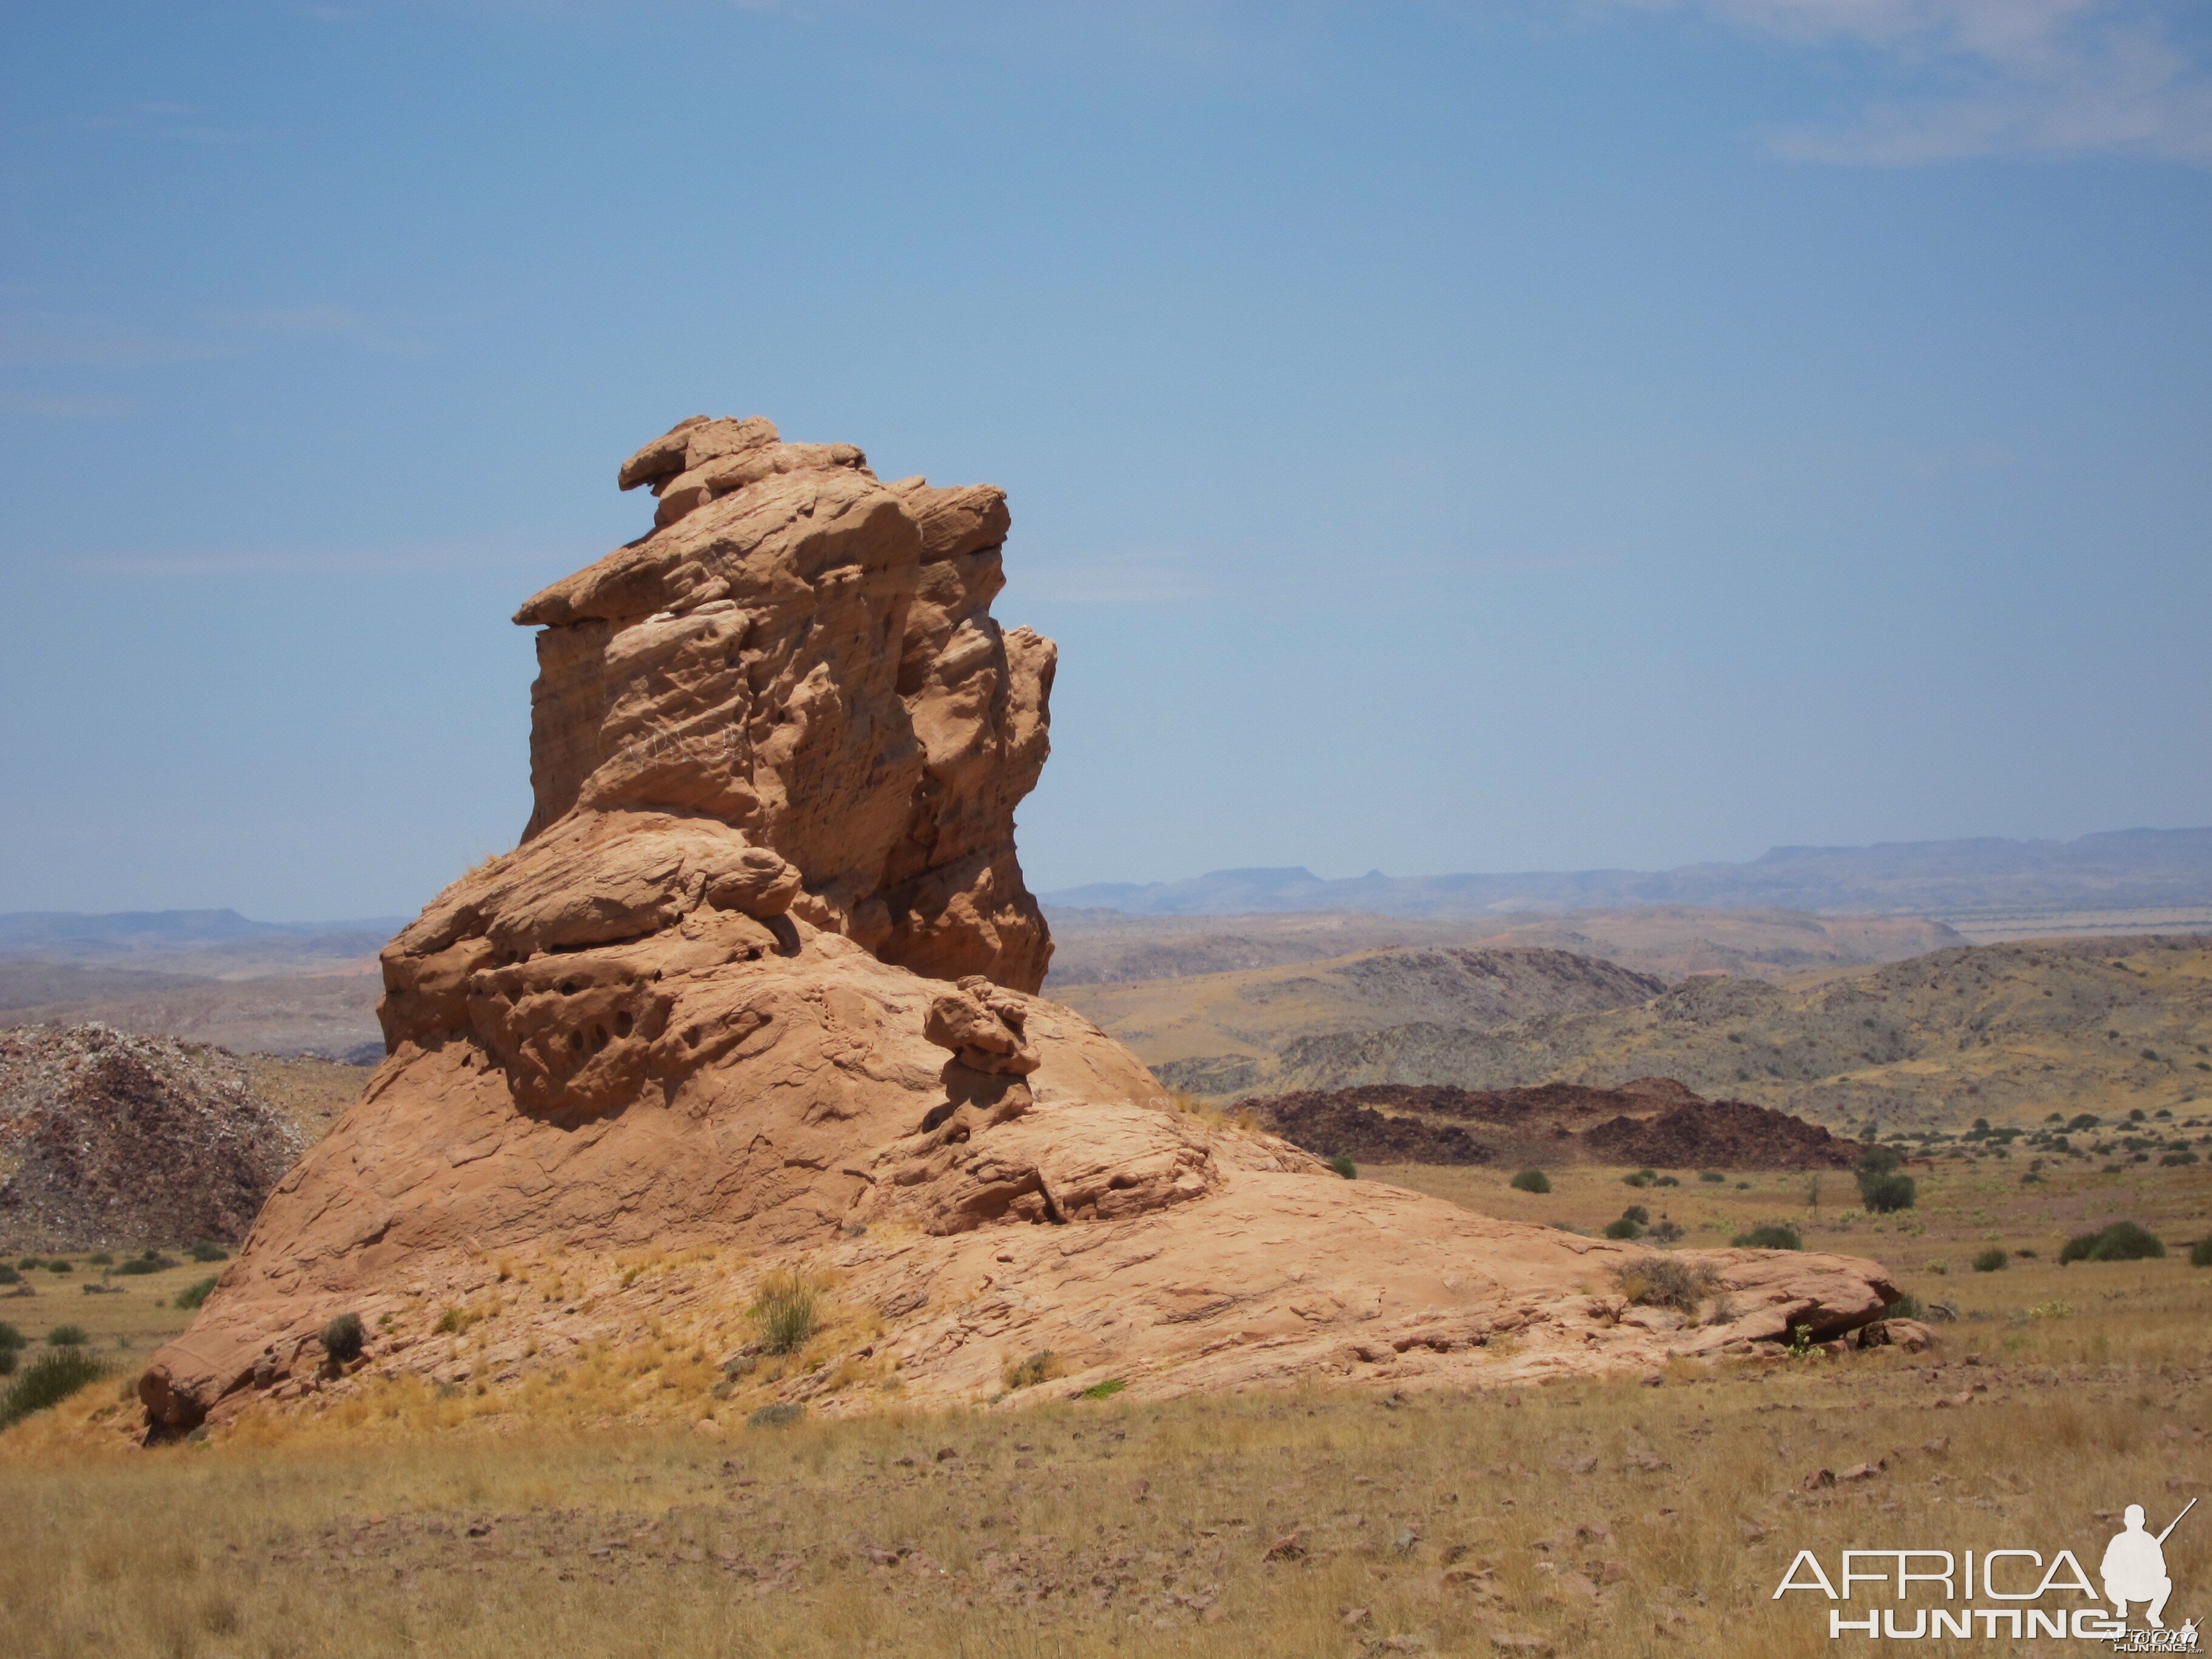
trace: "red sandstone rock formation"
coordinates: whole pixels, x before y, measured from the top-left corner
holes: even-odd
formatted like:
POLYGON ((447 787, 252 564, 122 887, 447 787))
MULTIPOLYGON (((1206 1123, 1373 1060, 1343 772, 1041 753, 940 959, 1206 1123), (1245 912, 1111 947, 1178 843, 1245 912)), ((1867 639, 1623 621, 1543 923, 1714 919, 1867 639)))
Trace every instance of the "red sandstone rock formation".
POLYGON ((1152 1395, 1297 1377, 1481 1382, 1648 1365, 1666 1354, 1740 1351, 1802 1322, 1829 1336, 1875 1316, 1896 1293, 1873 1264, 1835 1257, 1715 1253, 1717 1322, 1631 1304, 1606 1288, 1637 1249, 1484 1218, 1403 1190, 1343 1181, 1288 1143, 1181 1115, 1137 1060, 1076 1013, 1037 998, 1050 943, 1014 857, 1011 814, 1043 763, 1053 646, 991 619, 1008 518, 1001 491, 878 482, 850 446, 783 445, 766 421, 688 421, 624 463, 619 482, 657 493, 656 530, 531 600, 517 620, 541 627, 531 759, 537 806, 520 846, 447 889, 385 951, 386 1060, 360 1102, 282 1182, 192 1328, 159 1352, 139 1385, 154 1433, 173 1433, 262 1398, 356 1385, 324 1361, 314 1334, 341 1311, 364 1316, 369 1372, 501 1383, 667 1323, 721 1346, 740 1342, 751 1287, 771 1265, 836 1278, 837 1297, 881 1318, 864 1355, 788 1376, 781 1397, 861 1410, 890 1382, 911 1401, 973 1401, 994 1393, 1009 1359, 1050 1349, 1079 1386, 1111 1376, 1152 1395), (514 1258, 594 1286, 572 1300, 502 1291, 514 1258), (715 1250, 721 1264, 645 1275, 612 1255, 614 1252, 715 1250), (486 1326, 465 1344, 438 1331, 438 1310, 468 1297, 486 1326))

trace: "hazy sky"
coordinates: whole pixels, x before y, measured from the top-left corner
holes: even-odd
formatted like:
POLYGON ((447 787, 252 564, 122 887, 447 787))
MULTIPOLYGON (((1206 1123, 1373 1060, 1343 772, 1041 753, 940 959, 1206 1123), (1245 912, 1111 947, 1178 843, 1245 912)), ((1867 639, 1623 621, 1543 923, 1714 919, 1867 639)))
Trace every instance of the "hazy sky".
POLYGON ((1003 484, 1015 512, 1001 615, 1060 641, 1052 763, 1020 821, 1033 885, 1171 878, 1229 865, 1304 864, 1324 874, 1664 865, 1806 843, 2212 823, 2212 8, 2173 0, 1629 0, 1395 5, 447 3, 122 5, 15 4, 0 67, 0 908, 230 906, 275 919, 406 912, 525 820, 530 637, 505 620, 525 595, 641 531, 650 504, 612 487, 619 458, 685 414, 769 414, 793 439, 860 442, 882 475, 1003 484))

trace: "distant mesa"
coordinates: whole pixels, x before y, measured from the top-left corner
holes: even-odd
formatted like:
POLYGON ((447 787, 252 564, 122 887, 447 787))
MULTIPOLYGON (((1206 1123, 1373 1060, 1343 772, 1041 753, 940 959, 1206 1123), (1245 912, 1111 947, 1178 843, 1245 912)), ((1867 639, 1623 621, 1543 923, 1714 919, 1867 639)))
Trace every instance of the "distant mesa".
POLYGON ((1053 945, 1015 854, 1012 813, 1045 762, 1054 645, 992 617, 1011 516, 999 489, 879 480, 852 445, 786 444, 768 421, 692 418, 631 456, 617 481, 656 495, 653 532, 531 599, 516 620, 539 629, 530 761, 534 809, 520 847, 456 879, 383 950, 380 1017, 389 1052, 358 1103, 284 1176, 191 1328, 158 1353, 138 1382, 151 1438, 392 1378, 498 1391, 596 1354, 678 1340, 715 1358, 716 1391, 646 1389, 639 1410, 741 1416, 772 1404, 823 1413, 1051 1398, 1112 1381, 1134 1399, 1315 1378, 1396 1387, 1507 1383, 1749 1352, 1805 1325, 1824 1338, 1875 1318, 1898 1293, 1881 1267, 1844 1256, 1711 1252, 1716 1304, 1698 1315, 1623 1307, 1597 1290, 1635 1248, 1491 1218, 1381 1183, 1346 1182, 1288 1141, 1181 1109, 1136 1057, 1078 1012, 1039 996, 1053 945), (746 1316, 769 1269, 803 1275, 833 1315, 805 1364, 765 1353, 746 1316), (350 1312, 370 1334, 358 1358, 325 1352, 318 1333, 350 1312))
POLYGON ((1779 847, 1747 863, 1705 862, 1662 872, 1590 871, 1389 878, 1374 871, 1358 878, 1322 879, 1303 867, 1231 869, 1174 882, 1096 884, 1047 893, 1047 905, 1165 916, 1319 910, 1423 918, 1680 904, 1723 909, 1769 908, 1831 914, 1944 916, 2212 907, 2212 829, 2133 830, 2087 835, 2069 842, 1988 838, 1843 848, 1779 847))

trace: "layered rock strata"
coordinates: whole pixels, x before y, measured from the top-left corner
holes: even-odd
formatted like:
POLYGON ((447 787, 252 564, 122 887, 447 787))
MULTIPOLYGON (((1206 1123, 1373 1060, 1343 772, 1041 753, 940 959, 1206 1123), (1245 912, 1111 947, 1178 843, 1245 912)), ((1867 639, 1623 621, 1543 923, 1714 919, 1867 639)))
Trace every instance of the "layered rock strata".
POLYGON ((1080 1016, 1036 996, 1051 945, 1014 854, 1012 814, 1045 759, 1052 644, 990 617, 1009 519, 1000 490, 878 481, 852 447, 783 444, 768 422, 690 420, 632 456, 618 482, 655 490, 655 530, 530 600, 516 619, 540 629, 531 756, 535 809, 520 846, 447 888, 384 952, 386 1060, 362 1100, 282 1182, 192 1328, 159 1352, 139 1387, 157 1437, 232 1415, 257 1399, 357 1385, 316 1338, 333 1315, 359 1313, 371 1334, 356 1370, 506 1386, 653 1330, 743 1356, 753 1288, 769 1268, 812 1276, 852 1352, 747 1384, 829 1411, 995 1395, 1014 1361, 1049 1352, 1072 1386, 1109 1376, 1145 1394, 1320 1376, 1477 1382, 1649 1366, 1668 1357, 1742 1350, 1805 1323, 1827 1337, 1877 1316, 1896 1292, 1869 1262, 1727 1251, 1704 1258, 1711 1310, 1638 1307, 1616 1286, 1635 1249, 1483 1218, 1411 1193, 1341 1179, 1284 1140, 1179 1112, 1140 1062, 1080 1016))

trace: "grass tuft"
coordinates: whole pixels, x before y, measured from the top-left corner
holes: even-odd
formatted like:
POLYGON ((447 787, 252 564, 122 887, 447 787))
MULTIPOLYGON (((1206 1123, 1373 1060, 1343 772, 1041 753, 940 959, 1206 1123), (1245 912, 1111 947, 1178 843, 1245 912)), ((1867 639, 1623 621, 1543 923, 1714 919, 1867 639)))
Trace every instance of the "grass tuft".
POLYGON ((78 1346, 69 1346, 44 1356, 30 1364, 0 1398, 0 1430, 10 1427, 32 1413, 49 1408, 107 1374, 106 1367, 96 1358, 78 1346))
POLYGON ((762 1347, 769 1354, 781 1356, 795 1352, 811 1340, 820 1325, 817 1294, 794 1274, 781 1272, 769 1273, 764 1279, 749 1315, 759 1333, 762 1347))

